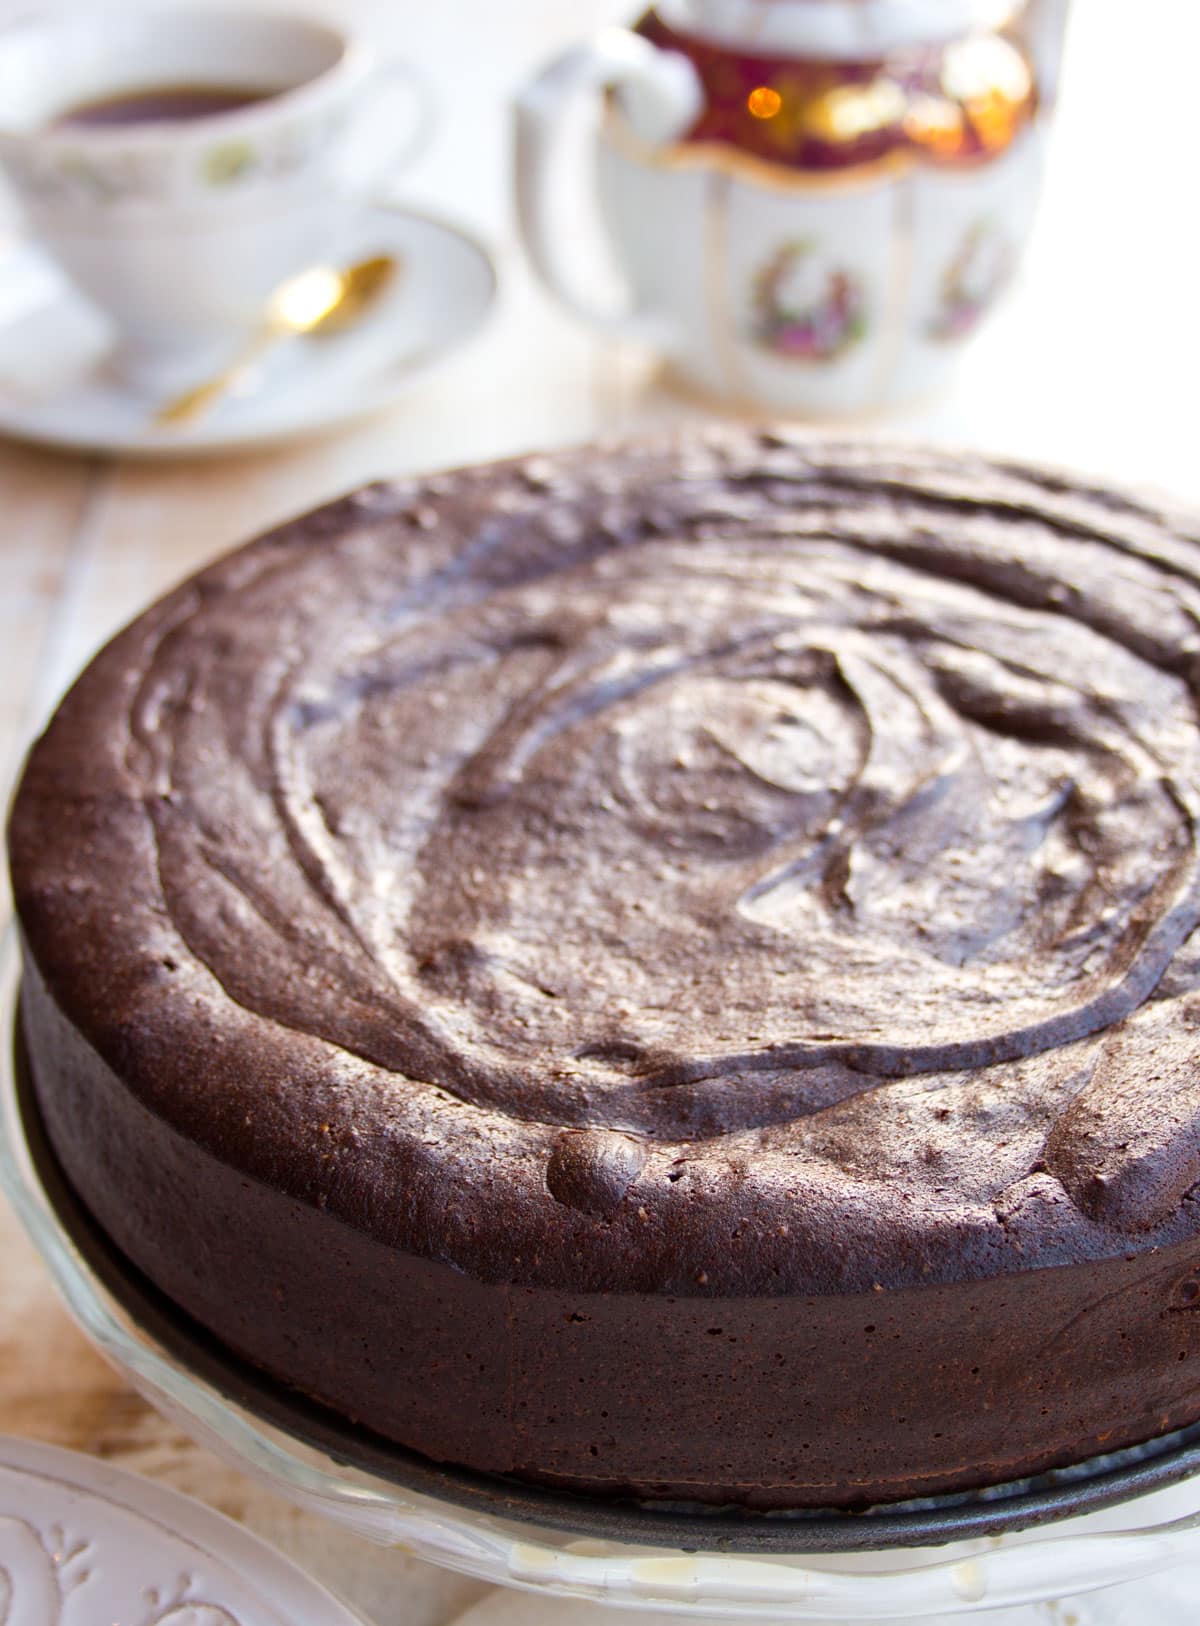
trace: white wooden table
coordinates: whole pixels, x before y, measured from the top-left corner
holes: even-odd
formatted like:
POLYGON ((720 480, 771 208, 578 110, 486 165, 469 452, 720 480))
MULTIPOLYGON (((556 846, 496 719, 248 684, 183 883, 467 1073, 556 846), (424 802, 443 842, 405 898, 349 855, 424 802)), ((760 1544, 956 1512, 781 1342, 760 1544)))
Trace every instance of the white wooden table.
MULTIPOLYGON (((0 442, 0 747, 6 796, 22 750, 71 675, 110 632, 171 583, 249 534, 372 476, 449 465, 698 414, 657 387, 640 355, 601 345, 555 311, 531 283, 514 246, 508 203, 506 100, 539 58, 623 8, 609 0, 445 0, 404 6, 389 0, 326 0, 340 18, 351 16, 426 65, 438 83, 444 123, 425 163, 410 177, 405 194, 477 229, 495 245, 504 282, 500 308, 489 332, 387 416, 327 440, 255 456, 199 463, 141 464, 55 455, 0 442)), ((1200 506, 1200 462, 1195 409, 1200 354, 1193 216, 1196 184, 1187 171, 1200 19, 1183 0, 1078 0, 1053 163, 1037 240, 1019 289, 974 348, 952 395, 880 427, 1061 462, 1167 488, 1200 506)), ((202 1497, 275 1540, 381 1622, 441 1626, 477 1600, 482 1589, 396 1554, 377 1553, 281 1503, 201 1451, 145 1406, 89 1351, 60 1308, 16 1224, 0 1204, 0 1429, 100 1454, 202 1497)), ((552 1616, 528 1603, 517 1612, 523 1621, 552 1616)))

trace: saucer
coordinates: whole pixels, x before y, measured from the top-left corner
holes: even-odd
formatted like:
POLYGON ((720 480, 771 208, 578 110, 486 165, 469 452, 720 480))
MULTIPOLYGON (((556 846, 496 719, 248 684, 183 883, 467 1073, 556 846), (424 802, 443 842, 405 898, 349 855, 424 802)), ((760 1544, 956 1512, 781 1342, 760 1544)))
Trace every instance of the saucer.
POLYGON ((396 259, 400 272, 364 319, 343 335, 285 341, 270 351, 244 391, 230 394, 194 422, 160 429, 152 421, 157 403, 131 390, 107 366, 109 333, 104 323, 32 244, 17 244, 0 261, 0 435, 71 449, 152 456, 225 451, 280 442, 328 430, 392 405, 433 367, 478 331, 492 309, 498 281, 489 253, 460 229, 421 213, 378 204, 362 211, 338 255, 345 264, 383 253, 396 259))
POLYGON ((204 1626, 232 1622, 240 1626, 364 1626, 360 1619, 258 1537, 192 1499, 132 1473, 72 1451, 0 1435, 0 1620, 73 1626, 111 1626, 112 1622, 138 1622, 148 1626, 204 1626))

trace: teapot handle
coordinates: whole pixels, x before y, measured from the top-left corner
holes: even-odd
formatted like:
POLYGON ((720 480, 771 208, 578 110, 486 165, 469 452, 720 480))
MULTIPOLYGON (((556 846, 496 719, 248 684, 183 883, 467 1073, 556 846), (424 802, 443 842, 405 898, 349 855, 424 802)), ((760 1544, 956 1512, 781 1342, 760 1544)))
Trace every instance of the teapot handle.
POLYGON ((629 30, 611 27, 553 60, 518 96, 515 111, 515 177, 517 216, 526 251, 541 280, 566 308, 606 333, 664 344, 666 315, 638 308, 629 300, 624 311, 603 310, 577 283, 564 244, 555 201, 557 171, 570 110, 584 96, 596 98, 605 90, 618 90, 638 134, 651 144, 666 143, 682 135, 700 113, 704 94, 697 74, 685 56, 661 50, 629 30))

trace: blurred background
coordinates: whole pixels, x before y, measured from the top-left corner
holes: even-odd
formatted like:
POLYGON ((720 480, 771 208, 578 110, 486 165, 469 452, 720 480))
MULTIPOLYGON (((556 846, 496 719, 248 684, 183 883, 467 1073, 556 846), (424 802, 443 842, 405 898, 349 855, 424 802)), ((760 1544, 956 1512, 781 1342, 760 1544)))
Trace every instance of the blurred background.
MULTIPOLYGON (((903 434, 931 434, 1183 488, 1192 470, 1190 384, 1200 347, 1194 288, 1194 103, 1200 51, 1200 12, 1182 0, 1075 0, 1036 233, 1011 294, 974 340, 956 381, 941 399, 889 415, 877 427, 903 434)), ((567 315, 535 283, 517 245, 512 203, 511 98, 544 61, 605 23, 631 20, 638 10, 616 0, 442 0, 424 6, 399 0, 306 0, 302 9, 360 27, 386 51, 421 65, 434 87, 438 121, 425 153, 394 184, 398 197, 471 227, 492 247, 502 277, 500 307, 486 337, 422 387, 403 408, 372 428, 344 464, 348 479, 384 468, 473 459, 585 437, 595 431, 700 415, 697 407, 655 386, 652 371, 633 347, 607 342, 567 315)), ((28 12, 27 0, 6 0, 0 17, 28 12)), ((104 12, 104 0, 77 0, 77 9, 104 12)), ((313 494, 331 478, 312 469, 313 494)), ((578 197, 579 217, 595 213, 578 197)))
MULTIPOLYGON (((1195 107, 1200 60, 1200 9, 1184 0, 1076 0, 1070 14, 1061 89, 1035 236, 1011 296, 976 339, 950 394, 929 406, 897 413, 878 426, 904 434, 931 434, 1141 480, 1200 490, 1191 399, 1200 346, 1196 286, 1195 107)), ((437 0, 436 5, 372 0, 307 0, 303 9, 355 22, 389 50, 424 66, 436 87, 439 123, 427 151, 396 185, 405 202, 439 211, 476 228, 495 249, 503 277, 502 308, 488 336, 378 433, 381 451, 363 450, 364 463, 464 460, 579 438, 596 430, 695 415, 697 409, 645 385, 640 356, 619 353, 562 312, 534 282, 516 244, 511 181, 511 98, 545 60, 606 22, 633 20, 640 8, 614 0, 437 0)))
MULTIPOLYGON (((513 207, 512 100, 544 62, 607 23, 631 21, 636 12, 618 0, 439 0, 436 5, 365 0, 306 0, 304 11, 324 14, 424 70, 432 89, 437 122, 424 153, 387 189, 405 205, 459 223, 491 248, 499 275, 499 298, 483 333, 424 376, 388 412, 332 436, 216 462, 58 456, 0 443, 0 487, 10 521, 4 546, 5 608, 22 662, 0 685, 10 739, 25 737, 85 653, 158 588, 259 527, 367 478, 469 461, 709 415, 711 408, 664 387, 650 353, 596 332, 561 309, 537 282, 519 245, 513 207), (66 597, 46 594, 47 570, 71 584, 66 597)), ((1060 100, 1048 141, 1046 178, 1033 238, 1007 294, 965 350, 953 381, 935 397, 879 415, 870 427, 1058 462, 1200 498, 1191 401, 1200 345, 1195 289, 1194 98, 1200 51, 1200 10, 1179 0, 1077 0, 1070 13, 1060 100)), ((602 277, 606 257, 581 161, 578 186, 560 189, 564 238, 602 277)), ((4 315, 6 266, 20 231, 10 199, 1 193, 0 321, 4 315)), ((0 327, 0 395, 6 345, 19 339, 20 319, 0 327)), ((5 0, 0 19, 29 13, 28 0, 5 0)), ((78 0, 75 9, 104 16, 105 0, 78 0)))

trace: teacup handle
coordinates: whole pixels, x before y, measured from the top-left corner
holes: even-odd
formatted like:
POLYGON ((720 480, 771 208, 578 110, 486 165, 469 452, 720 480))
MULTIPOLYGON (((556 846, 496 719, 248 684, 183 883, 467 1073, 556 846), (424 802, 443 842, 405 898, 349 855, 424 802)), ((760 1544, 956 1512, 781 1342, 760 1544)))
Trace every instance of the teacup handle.
POLYGON ((629 30, 614 28, 601 31, 591 41, 572 48, 553 61, 518 95, 515 111, 515 180, 518 221, 526 250, 540 278, 565 307, 607 333, 662 343, 668 336, 667 315, 629 305, 622 311, 605 310, 578 287, 557 226, 553 174, 570 108, 581 96, 595 97, 607 90, 620 90, 641 137, 654 145, 677 139, 696 120, 704 95, 694 68, 683 55, 661 50, 629 30))
POLYGON ((426 148, 434 122, 434 96, 428 80, 423 72, 408 62, 392 61, 379 64, 367 84, 363 102, 353 117, 352 126, 341 155, 341 171, 345 185, 360 192, 370 192, 381 186, 391 174, 412 162, 426 148), (392 99, 397 86, 403 86, 411 99, 411 118, 398 133, 392 99))

